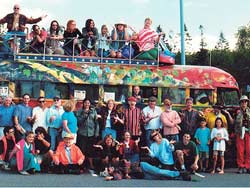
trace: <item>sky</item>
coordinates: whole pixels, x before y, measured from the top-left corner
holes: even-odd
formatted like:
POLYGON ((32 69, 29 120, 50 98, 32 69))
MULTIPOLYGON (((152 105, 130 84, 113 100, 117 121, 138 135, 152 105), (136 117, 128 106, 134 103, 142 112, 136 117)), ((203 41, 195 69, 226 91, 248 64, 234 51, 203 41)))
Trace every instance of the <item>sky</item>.
MULTIPOLYGON (((167 36, 170 32, 173 35, 180 33, 180 15, 179 0, 105 0, 38 0, 1 0, 0 11, 0 18, 4 17, 7 14, 13 12, 13 5, 17 3, 21 6, 21 13, 34 18, 46 14, 48 15, 39 25, 45 28, 49 28, 50 22, 55 19, 59 21, 60 24, 66 26, 67 21, 71 19, 75 20, 80 31, 88 18, 92 18, 95 22, 97 29, 100 30, 102 24, 107 24, 110 31, 113 25, 118 22, 123 21, 138 31, 143 28, 144 19, 149 16, 153 21, 152 28, 156 28, 160 24, 167 36)), ((250 0, 183 0, 184 6, 184 21, 192 38, 192 43, 194 50, 199 50, 200 34, 199 26, 203 24, 205 40, 208 44, 208 49, 213 49, 217 41, 218 41, 220 32, 224 33, 225 37, 229 42, 231 48, 234 48, 235 42, 236 42, 235 35, 241 26, 246 26, 250 21, 250 16, 249 12, 250 8, 250 0)))

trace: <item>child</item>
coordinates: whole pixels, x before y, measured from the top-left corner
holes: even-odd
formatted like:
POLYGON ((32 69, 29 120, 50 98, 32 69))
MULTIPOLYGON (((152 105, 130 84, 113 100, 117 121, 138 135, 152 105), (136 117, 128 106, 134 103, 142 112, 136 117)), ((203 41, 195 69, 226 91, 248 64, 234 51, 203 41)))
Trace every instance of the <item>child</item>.
POLYGON ((213 173, 214 175, 217 162, 218 155, 220 155, 221 161, 221 171, 219 171, 219 174, 224 174, 224 153, 226 146, 225 140, 229 141, 228 133, 224 126, 222 119, 219 117, 217 117, 215 121, 215 128, 212 129, 211 136, 211 140, 215 141, 214 142, 213 147, 213 160, 214 158, 213 165, 213 169, 211 172, 212 175, 213 173))
POLYGON ((200 120, 200 127, 196 130, 194 138, 195 138, 199 152, 200 160, 199 159, 200 168, 202 171, 206 171, 208 169, 209 157, 209 153, 210 135, 210 129, 206 127, 206 119, 202 117, 200 120), (205 158, 205 168, 203 168, 203 162, 205 158))

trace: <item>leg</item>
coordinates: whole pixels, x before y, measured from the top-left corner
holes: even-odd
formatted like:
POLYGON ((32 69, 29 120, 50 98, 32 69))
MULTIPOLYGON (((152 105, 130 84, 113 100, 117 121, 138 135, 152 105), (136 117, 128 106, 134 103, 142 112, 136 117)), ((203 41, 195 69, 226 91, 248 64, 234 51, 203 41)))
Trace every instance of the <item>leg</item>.
POLYGON ((224 158, 224 154, 221 154, 220 158, 221 160, 221 172, 220 170, 219 174, 224 174, 224 163, 225 165, 224 158))
POLYGON ((214 158, 213 165, 213 169, 211 173, 212 174, 216 173, 215 172, 217 161, 217 155, 215 151, 214 150, 213 160, 214 158))
POLYGON ((184 154, 182 150, 176 150, 176 152, 175 152, 179 163, 182 170, 186 170, 184 162, 184 154))
POLYGON ((245 143, 245 149, 246 153, 245 158, 245 166, 249 172, 250 170, 250 133, 245 133, 245 139, 244 137, 245 143))
POLYGON ((241 139, 240 136, 241 135, 236 135, 236 139, 237 155, 237 164, 239 168, 245 168, 244 152, 245 148, 244 150, 245 146, 245 140, 241 139))
POLYGON ((145 162, 141 162, 140 164, 143 171, 144 172, 153 176, 158 177, 170 177, 172 178, 180 176, 180 173, 178 171, 164 170, 157 167, 149 164, 150 163, 145 162))

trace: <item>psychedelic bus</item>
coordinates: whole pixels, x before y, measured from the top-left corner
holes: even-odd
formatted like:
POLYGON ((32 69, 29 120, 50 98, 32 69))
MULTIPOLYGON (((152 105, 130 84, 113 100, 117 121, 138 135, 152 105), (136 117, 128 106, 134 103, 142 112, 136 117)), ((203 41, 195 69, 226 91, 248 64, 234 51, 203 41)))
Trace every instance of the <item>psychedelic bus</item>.
POLYGON ((119 59, 92 57, 76 57, 23 53, 17 53, 11 58, 0 61, 0 96, 12 95, 17 100, 25 93, 29 93, 34 100, 40 96, 45 96, 50 102, 55 95, 59 95, 63 99, 68 99, 73 98, 80 100, 87 97, 96 102, 104 102, 111 97, 118 103, 124 103, 126 98, 132 94, 133 86, 140 86, 143 99, 146 105, 148 99, 152 94, 152 88, 157 89, 158 105, 162 103, 163 99, 167 97, 171 99, 175 108, 179 108, 185 105, 185 97, 193 97, 195 107, 200 108, 210 107, 217 102, 223 102, 224 106, 231 107, 238 106, 239 88, 237 83, 234 77, 228 73, 215 67, 203 66, 163 65, 159 61, 149 60, 125 59, 119 59))

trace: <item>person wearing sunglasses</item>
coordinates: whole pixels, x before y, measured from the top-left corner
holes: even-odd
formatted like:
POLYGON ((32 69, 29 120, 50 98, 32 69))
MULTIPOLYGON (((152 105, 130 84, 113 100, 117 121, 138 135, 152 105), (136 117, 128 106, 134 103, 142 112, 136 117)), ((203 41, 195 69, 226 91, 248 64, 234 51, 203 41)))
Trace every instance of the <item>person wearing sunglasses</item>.
POLYGON ((37 127, 42 127, 46 129, 44 130, 47 130, 46 121, 46 115, 48 108, 47 110, 46 104, 45 97, 41 96, 39 98, 38 96, 37 103, 38 105, 37 106, 33 108, 32 113, 32 117, 34 120, 33 129, 34 133, 37 127))
POLYGON ((30 37, 32 40, 30 44, 30 46, 29 50, 34 53, 41 53, 41 54, 45 52, 45 42, 47 37, 47 33, 44 29, 40 29, 40 27, 36 24, 32 26, 32 32, 30 33, 30 37))
POLYGON ((61 104, 61 100, 60 96, 55 96, 53 99, 54 103, 53 104, 48 110, 46 114, 46 124, 48 128, 48 132, 51 137, 51 144, 50 149, 53 151, 55 151, 58 144, 61 138, 62 122, 62 115, 64 112, 64 110, 61 104))
POLYGON ((13 13, 8 14, 0 20, 0 24, 4 24, 7 23, 7 27, 8 31, 6 35, 4 37, 4 45, 6 49, 4 50, 9 51, 10 51, 9 47, 8 46, 8 40, 9 40, 15 36, 13 35, 17 35, 17 37, 21 38, 20 49, 24 49, 25 45, 25 40, 26 36, 25 32, 24 32, 26 28, 26 24, 34 24, 39 22, 47 16, 48 15, 44 15, 37 18, 28 17, 22 14, 20 14, 20 5, 16 4, 13 7, 13 13))

